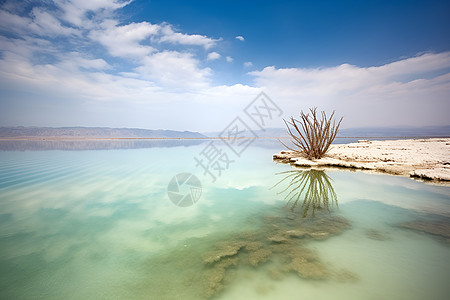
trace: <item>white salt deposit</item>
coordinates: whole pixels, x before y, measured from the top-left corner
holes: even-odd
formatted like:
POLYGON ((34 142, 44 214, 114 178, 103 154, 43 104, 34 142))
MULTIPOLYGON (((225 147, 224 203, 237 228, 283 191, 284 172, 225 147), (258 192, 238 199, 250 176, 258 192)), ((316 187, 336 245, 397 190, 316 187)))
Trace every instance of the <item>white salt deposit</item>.
POLYGON ((298 166, 307 167, 342 167, 378 171, 396 175, 408 176, 437 181, 450 181, 450 138, 435 138, 431 139, 398 140, 378 141, 360 140, 356 143, 338 145, 333 144, 326 156, 321 159, 314 160, 310 160, 293 151, 282 151, 273 155, 273 158, 288 161, 298 166))

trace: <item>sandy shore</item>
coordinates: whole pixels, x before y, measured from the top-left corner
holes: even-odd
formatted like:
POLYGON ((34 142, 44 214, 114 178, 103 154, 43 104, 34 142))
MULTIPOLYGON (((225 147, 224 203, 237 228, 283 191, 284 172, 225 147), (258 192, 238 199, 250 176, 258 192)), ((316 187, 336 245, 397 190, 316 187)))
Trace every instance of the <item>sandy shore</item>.
POLYGON ((298 166, 305 167, 340 167, 357 169, 387 173, 395 175, 408 176, 428 180, 435 183, 441 183, 446 185, 450 185, 450 138, 435 138, 431 139, 398 140, 376 141, 361 140, 356 143, 345 144, 341 145, 333 145, 326 156, 322 159, 311 161, 292 151, 282 151, 273 155, 274 160, 291 163, 298 166))

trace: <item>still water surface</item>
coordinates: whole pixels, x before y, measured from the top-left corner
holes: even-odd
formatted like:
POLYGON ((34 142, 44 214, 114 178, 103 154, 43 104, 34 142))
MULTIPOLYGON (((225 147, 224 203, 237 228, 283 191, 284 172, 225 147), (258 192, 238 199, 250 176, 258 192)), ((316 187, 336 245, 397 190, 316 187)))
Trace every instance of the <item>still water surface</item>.
MULTIPOLYGON (((0 299, 322 299, 446 299, 450 293, 450 245, 449 240, 450 188, 429 185, 406 178, 337 170, 317 171, 295 169, 289 165, 272 162, 271 155, 282 149, 277 142, 266 141, 253 144, 240 157, 229 155, 232 161, 214 182, 193 160, 207 147, 208 141, 177 141, 168 143, 142 143, 87 145, 65 147, 47 146, 3 146, 0 152, 0 299), (202 186, 200 199, 191 207, 179 207, 169 200, 167 186, 175 175, 184 172, 196 175, 202 186)), ((182 194, 190 189, 179 189, 182 194)))

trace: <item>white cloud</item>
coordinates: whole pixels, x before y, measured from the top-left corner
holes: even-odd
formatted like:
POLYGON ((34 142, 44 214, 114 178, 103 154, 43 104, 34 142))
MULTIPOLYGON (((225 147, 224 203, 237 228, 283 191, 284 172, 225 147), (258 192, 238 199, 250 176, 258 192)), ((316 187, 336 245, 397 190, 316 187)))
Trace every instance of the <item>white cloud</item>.
POLYGON ((235 38, 241 41, 245 41, 244 37, 242 36, 236 36, 235 38))
POLYGON ((149 83, 144 80, 140 80, 124 78, 120 76, 110 75, 101 71, 109 67, 106 62, 100 59, 91 59, 83 57, 78 53, 73 53, 61 58, 57 64, 35 65, 24 57, 10 52, 6 52, 2 60, 0 60, 0 83, 2 87, 7 86, 13 87, 17 89, 23 89, 30 90, 37 94, 51 95, 59 100, 66 98, 69 99, 73 97, 83 101, 92 101, 103 100, 114 101, 114 99, 124 97, 133 97, 133 95, 141 93, 144 89, 148 91, 149 83))
POLYGON ((34 18, 34 22, 29 25, 28 29, 32 29, 34 32, 44 36, 70 35, 80 35, 79 31, 73 28, 66 27, 61 25, 60 21, 49 13, 39 8, 33 8, 31 14, 34 18))
MULTIPOLYGON (((93 0, 89 1, 81 0, 71 0, 70 3, 82 10, 87 11, 91 11, 95 12, 99 10, 109 9, 111 10, 115 10, 123 7, 131 3, 133 1, 129 0, 93 0)), ((65 1, 57 0, 56 2, 62 3, 67 1, 65 1)))
POLYGON ((450 111, 450 103, 447 98, 450 93, 450 73, 441 74, 442 70, 450 68, 450 52, 435 54, 425 54, 415 57, 401 60, 381 66, 364 68, 345 64, 336 67, 320 68, 284 68, 267 67, 260 71, 249 72, 255 77, 256 85, 268 91, 272 96, 280 102, 283 109, 288 114, 296 114, 301 110, 305 110, 313 106, 319 106, 319 109, 330 110, 336 110, 344 116, 344 127, 370 126, 421 125, 443 125, 448 124, 448 118, 444 112, 450 111))
MULTIPOLYGON (((150 85, 157 83, 165 87, 170 86, 174 87, 177 82, 181 88, 194 89, 208 85, 211 69, 201 67, 194 49, 184 50, 177 47, 177 52, 170 48, 175 44, 183 46, 188 45, 197 45, 208 49, 216 44, 219 40, 196 34, 192 35, 175 31, 170 23, 154 24, 147 22, 120 24, 115 15, 114 11, 128 4, 130 1, 107 1, 101 0, 88 2, 79 0, 69 2, 56 0, 56 6, 45 10, 38 6, 34 7, 30 12, 21 11, 22 16, 18 14, 19 9, 12 9, 13 13, 0 9, 0 28, 6 31, 14 30, 18 38, 7 38, 0 35, 0 50, 13 52, 23 57, 23 61, 37 65, 41 63, 57 65, 64 69, 77 69, 77 62, 80 68, 94 70, 113 70, 118 74, 126 74, 127 78, 131 77, 148 80, 150 85), (101 55, 94 42, 98 43, 105 48, 109 55, 122 58, 120 68, 125 65, 125 69, 116 69, 117 63, 112 67, 107 61, 109 57, 95 56, 89 55, 94 48, 97 55, 101 55), (76 45, 70 48, 76 50, 82 49, 86 52, 76 57, 66 50, 68 45, 76 45), (56 42, 44 39, 62 35, 62 41, 56 42), (67 27, 63 24, 71 23, 73 27, 67 27), (72 62, 66 58, 71 56, 72 62)), ((213 60, 222 57, 216 52, 212 52, 207 55, 208 60, 213 60)))
POLYGON ((7 38, 0 35, 0 50, 5 52, 13 53, 19 56, 28 57, 33 58, 33 53, 39 51, 44 53, 48 52, 52 53, 52 52, 56 53, 51 42, 43 39, 37 38, 31 38, 26 36, 22 39, 7 38))
POLYGON ((211 70, 208 68, 199 68, 199 62, 191 53, 182 53, 175 51, 163 51, 144 58, 142 65, 136 68, 136 72, 142 75, 142 78, 151 80, 162 87, 168 87, 174 89, 196 89, 208 86, 208 80, 211 70))
POLYGON ((73 28, 62 26, 59 20, 44 10, 39 8, 33 8, 29 17, 16 15, 0 9, 0 28, 6 31, 14 33, 22 36, 32 34, 48 37, 52 37, 62 35, 80 35, 79 31, 73 28))
POLYGON ((17 33, 23 33, 32 22, 31 18, 19 16, 19 15, 12 14, 6 11, 2 10, 0 10, 0 28, 6 31, 17 33))
POLYGON ((253 66, 253 63, 249 61, 248 62, 244 62, 243 66, 244 64, 244 67, 249 67, 253 66))
MULTIPOLYGON (((56 1, 56 6, 44 10, 36 7, 30 11, 16 9, 7 11, 0 9, 0 25, 3 32, 12 32, 11 36, 0 35, 0 90, 17 91, 17 97, 0 97, 0 119, 2 124, 59 126, 67 124, 115 126, 124 126, 168 128, 175 126, 192 130, 203 130, 205 119, 213 130, 219 130, 230 121, 230 117, 260 91, 255 88, 239 84, 231 86, 214 86, 211 79, 212 69, 203 66, 198 57, 203 55, 203 49, 182 47, 195 45, 207 49, 216 45, 220 40, 197 34, 188 34, 177 31, 169 24, 153 24, 149 22, 129 23, 117 21, 114 10, 128 2, 110 1, 56 1), (32 91, 32 97, 22 95, 22 91, 32 91)), ((209 52, 208 57, 215 60, 221 55, 216 52, 209 52)))
MULTIPOLYGON (((27 118, 41 119, 41 125, 63 125, 67 118, 84 125, 124 126, 172 128, 175 120, 177 129, 202 130, 207 123, 212 130, 219 130, 263 89, 289 116, 312 106, 327 110, 336 109, 339 115, 344 115, 344 127, 379 125, 431 125, 448 124, 450 84, 450 52, 422 55, 379 66, 364 68, 347 64, 325 68, 283 68, 269 67, 249 73, 255 78, 255 85, 213 85, 211 69, 205 67, 198 57, 203 57, 206 50, 216 45, 219 40, 202 35, 177 32, 170 24, 134 23, 119 22, 114 11, 128 3, 120 1, 56 1, 58 6, 47 10, 36 8, 30 11, 0 10, 0 27, 8 36, 0 35, 0 88, 18 92, 33 91, 33 97, 28 98, 15 114, 10 109, 15 99, 0 97, 0 121, 5 124, 4 117, 17 118, 20 114, 27 123, 27 118), (80 114, 60 114, 69 100, 79 106, 80 114), (53 103, 40 106, 37 94, 53 103), (26 104, 32 104, 28 116, 21 113, 26 104), (56 123, 45 124, 52 117, 56 123), (46 109, 55 106, 53 113, 46 109), (89 125, 86 116, 91 116, 89 125), (104 48, 109 55, 103 55, 104 48)), ((219 59, 220 54, 209 50, 206 59, 219 59)), ((252 67, 252 62, 245 62, 243 66, 252 67)), ((225 61, 232 62, 233 58, 227 56, 225 61)))
POLYGON ((207 59, 208 60, 215 60, 220 58, 222 56, 219 53, 215 52, 210 52, 209 54, 208 52, 207 59))
POLYGON ((165 42, 174 44, 202 46, 206 49, 213 47, 217 42, 222 39, 213 39, 206 36, 195 34, 189 35, 191 34, 185 34, 178 32, 174 31, 171 25, 166 25, 162 27, 162 35, 159 39, 160 42, 165 42))
POLYGON ((20 112, 10 108, 0 111, 1 123, 6 124, 13 122, 17 125, 56 126, 64 126, 67 122, 84 126, 104 126, 158 128, 167 128, 204 131, 207 123, 210 130, 220 130, 259 93, 260 89, 240 84, 217 86, 211 85, 209 78, 210 68, 199 68, 196 59, 186 53, 164 51, 147 57, 144 65, 140 66, 134 73, 126 72, 116 75, 104 72, 103 68, 109 67, 105 62, 81 56, 78 52, 61 58, 59 63, 52 65, 33 65, 26 57, 6 52, 0 62, 0 89, 6 88, 21 91, 33 91, 33 95, 41 95, 51 100, 51 105, 34 105, 40 101, 35 96, 26 103, 34 108, 27 114, 27 107, 20 106, 20 112), (67 115, 61 107, 67 107, 71 103, 82 103, 81 111, 72 111, 67 115))
POLYGON ((94 22, 87 17, 88 13, 91 12, 94 16, 98 16, 100 20, 109 17, 112 13, 114 11, 127 5, 133 1, 107 0, 93 0, 89 1, 81 0, 74 0, 70 1, 60 0, 54 0, 55 3, 63 12, 61 17, 64 21, 81 28, 92 28, 94 22))
POLYGON ((72 52, 67 54, 59 56, 60 61, 55 65, 60 67, 66 70, 81 70, 86 69, 96 71, 107 70, 112 68, 105 60, 97 58, 98 59, 94 59, 86 57, 82 54, 78 52, 72 52))
POLYGON ((144 45, 140 43, 152 36, 158 34, 160 27, 159 25, 155 25, 147 22, 133 23, 127 25, 119 26, 117 25, 117 21, 111 20, 106 20, 101 25, 101 29, 91 31, 89 35, 90 38, 100 43, 107 48, 108 52, 113 56, 128 58, 142 58, 156 50, 151 45, 144 45))

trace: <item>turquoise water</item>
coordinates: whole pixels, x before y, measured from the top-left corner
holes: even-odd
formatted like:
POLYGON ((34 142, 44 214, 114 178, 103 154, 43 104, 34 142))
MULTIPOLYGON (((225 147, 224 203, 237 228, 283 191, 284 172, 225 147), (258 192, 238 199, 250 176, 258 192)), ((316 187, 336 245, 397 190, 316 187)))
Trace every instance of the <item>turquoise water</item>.
POLYGON ((332 299, 446 299, 450 293, 450 245, 449 240, 450 188, 429 185, 406 178, 337 170, 316 173, 273 162, 270 156, 282 148, 278 145, 265 141, 247 148, 240 157, 233 156, 227 147, 218 145, 233 160, 214 182, 194 161, 210 142, 171 143, 111 145, 103 143, 101 147, 85 145, 72 146, 64 150, 47 150, 53 147, 39 146, 43 151, 31 151, 32 147, 0 152, 0 299, 332 299), (184 172, 193 173, 202 182, 201 197, 193 206, 179 207, 169 200, 167 186, 175 175, 184 172), (308 199, 304 199, 306 190, 311 187, 308 199), (290 181, 297 175, 303 182, 290 181))

